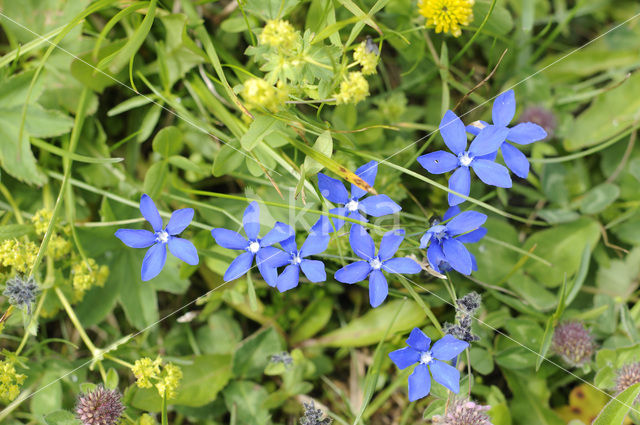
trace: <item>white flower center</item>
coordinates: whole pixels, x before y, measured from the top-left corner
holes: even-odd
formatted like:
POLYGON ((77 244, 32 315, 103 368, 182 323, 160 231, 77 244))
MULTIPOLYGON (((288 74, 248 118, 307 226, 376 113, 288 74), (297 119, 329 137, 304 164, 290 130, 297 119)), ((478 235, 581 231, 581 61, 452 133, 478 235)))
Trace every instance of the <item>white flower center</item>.
POLYGON ((298 254, 294 254, 292 257, 292 264, 296 265, 301 263, 302 259, 298 254))
POLYGON ((468 152, 464 152, 459 158, 459 162, 461 166, 467 167, 470 165, 473 160, 473 158, 469 156, 468 152))
POLYGON ((260 248, 260 244, 258 242, 254 241, 251 241, 248 247, 248 251, 254 254, 258 252, 260 248))
POLYGON ((157 234, 156 240, 161 243, 167 243, 169 238, 169 234, 165 231, 163 230, 164 231, 157 232, 156 236, 157 234))
POLYGON ((357 210, 358 208, 358 201, 354 200, 350 200, 345 206, 349 212, 353 212, 357 210))
POLYGON ((374 259, 370 261, 370 265, 374 270, 378 270, 381 268, 382 264, 382 262, 378 259, 380 258, 374 258, 374 259))
POLYGON ((422 364, 428 364, 432 362, 433 361, 433 357, 431 352, 430 351, 426 351, 421 353, 420 361, 418 361, 422 364))

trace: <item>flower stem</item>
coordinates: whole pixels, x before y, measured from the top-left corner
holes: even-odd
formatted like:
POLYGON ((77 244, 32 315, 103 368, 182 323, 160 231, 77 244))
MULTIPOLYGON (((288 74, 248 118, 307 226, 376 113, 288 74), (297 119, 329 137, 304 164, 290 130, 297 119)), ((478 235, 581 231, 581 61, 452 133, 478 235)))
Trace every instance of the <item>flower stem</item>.
POLYGON ((72 322, 74 326, 79 333, 83 341, 92 354, 94 357, 99 351, 95 346, 87 334, 72 308, 69 302, 62 291, 57 286, 54 289, 67 314, 72 322))

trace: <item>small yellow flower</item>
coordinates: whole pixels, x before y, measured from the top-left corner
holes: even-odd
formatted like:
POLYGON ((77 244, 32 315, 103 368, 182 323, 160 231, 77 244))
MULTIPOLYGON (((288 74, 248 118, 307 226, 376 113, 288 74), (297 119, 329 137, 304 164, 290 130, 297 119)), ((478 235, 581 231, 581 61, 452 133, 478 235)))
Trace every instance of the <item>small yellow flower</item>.
POLYGON ((151 382, 152 379, 157 379, 160 374, 160 366, 162 361, 160 357, 155 360, 145 357, 137 360, 132 368, 132 372, 136 378, 136 385, 140 388, 150 388, 154 385, 151 382))
POLYGON ((137 420, 138 425, 156 425, 157 423, 155 419, 150 415, 145 413, 137 420))
POLYGON ((299 34, 295 29, 288 21, 280 20, 269 20, 265 26, 259 38, 260 43, 287 51, 293 50, 298 41, 299 34))
POLYGON ((369 86, 367 81, 364 77, 361 72, 350 72, 345 80, 340 85, 340 92, 334 95, 338 104, 357 103, 366 98, 369 94, 369 86))
POLYGON ((95 285, 98 286, 103 286, 108 276, 109 270, 107 266, 98 266, 96 262, 93 258, 88 258, 87 261, 80 260, 72 266, 72 285, 75 290, 83 293, 95 285))
POLYGON ((0 361, 0 402, 7 404, 14 400, 20 394, 20 387, 26 378, 25 375, 17 373, 13 364, 11 361, 3 360, 5 361, 0 361))
POLYGON ((436 33, 447 32, 457 37, 461 35, 461 25, 465 26, 470 24, 473 20, 473 13, 472 8, 474 4, 474 0, 419 0, 418 6, 420 14, 427 18, 427 25, 435 26, 436 33))
POLYGON ((32 216, 31 220, 34 225, 36 234, 39 236, 43 236, 45 234, 53 215, 52 211, 47 209, 41 209, 32 216))
POLYGON ((368 75, 376 73, 376 68, 378 61, 378 54, 368 49, 366 40, 364 41, 354 50, 354 59, 357 63, 361 65, 362 69, 361 71, 363 75, 368 75))
POLYGON ((52 257, 54 261, 60 260, 70 253, 72 246, 71 242, 63 237, 56 233, 53 233, 49 241, 47 249, 47 254, 52 257))
POLYGON ((171 399, 176 398, 178 388, 183 375, 181 369, 177 366, 172 363, 169 363, 164 366, 160 380, 160 381, 156 383, 156 387, 161 397, 165 395, 167 399, 171 399))
POLYGON ((277 113, 285 103, 288 98, 288 91, 286 85, 280 80, 275 87, 263 79, 256 78, 252 78, 245 81, 241 94, 245 100, 249 108, 264 108, 277 113))
POLYGON ((9 239, 0 243, 0 266, 9 267, 13 267, 16 272, 25 273, 31 268, 35 261, 38 251, 38 247, 32 241, 23 242, 16 239, 9 239))

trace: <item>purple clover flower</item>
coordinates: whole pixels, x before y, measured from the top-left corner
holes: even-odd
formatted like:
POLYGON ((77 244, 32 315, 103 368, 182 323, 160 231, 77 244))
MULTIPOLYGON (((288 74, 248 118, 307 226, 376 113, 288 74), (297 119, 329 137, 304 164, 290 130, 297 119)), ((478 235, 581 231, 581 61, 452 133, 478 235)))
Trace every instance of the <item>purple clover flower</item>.
MULTIPOLYGON (((525 155, 517 148, 505 140, 521 145, 526 145, 547 138, 547 132, 540 125, 530 122, 526 122, 520 123, 510 128, 508 126, 515 116, 516 104, 514 90, 508 90, 497 97, 494 101, 492 111, 492 115, 493 125, 483 121, 479 121, 479 125, 473 124, 466 127, 466 131, 472 134, 476 135, 489 128, 507 129, 508 133, 504 142, 500 146, 504 161, 507 166, 513 173, 522 178, 526 178, 528 176, 530 165, 525 155)), ((494 160, 495 158, 497 151, 484 158, 494 160)))
POLYGON ((294 235, 280 242, 281 247, 286 251, 286 255, 278 254, 273 263, 275 267, 287 266, 284 270, 278 277, 275 286, 281 293, 298 286, 300 271, 312 282, 316 283, 326 281, 326 276, 325 267, 323 261, 307 259, 308 256, 320 254, 325 251, 328 245, 330 238, 327 232, 329 226, 327 217, 321 217, 318 221, 311 229, 307 237, 300 250, 298 250, 294 235))
MULTIPOLYGON (((469 168, 473 168, 477 176, 486 184, 494 186, 507 188, 513 185, 507 169, 503 166, 494 162, 486 157, 496 152, 503 143, 509 131, 507 128, 490 126, 480 131, 467 150, 467 136, 464 124, 456 114, 449 110, 442 119, 439 129, 445 143, 452 153, 441 150, 422 155, 417 160, 426 170, 433 174, 442 174, 454 170, 449 180, 449 189, 467 196, 470 192, 470 173, 469 168)), ((449 192, 448 197, 449 205, 454 206, 464 202, 464 199, 449 192)))
POLYGON ((431 385, 431 377, 440 384, 455 393, 459 393, 460 374, 458 370, 445 362, 455 358, 470 345, 466 342, 461 341, 450 335, 446 335, 431 346, 431 340, 418 328, 414 328, 406 342, 409 346, 392 352, 388 355, 398 368, 404 369, 418 362, 418 364, 408 379, 409 400, 414 401, 425 397, 430 393, 431 385))
POLYGON ((153 232, 142 229, 118 229, 114 234, 126 245, 133 248, 145 248, 150 247, 144 257, 141 270, 141 279, 146 282, 158 275, 164 266, 167 254, 167 246, 174 256, 191 265, 196 265, 200 262, 195 246, 189 241, 176 236, 184 231, 191 222, 195 211, 191 208, 180 209, 173 212, 167 225, 163 229, 163 221, 152 199, 148 195, 143 194, 140 201, 140 211, 153 228, 153 232))
POLYGON ((444 224, 435 224, 421 237, 421 248, 427 247, 427 257, 431 265, 437 272, 442 273, 453 269, 465 275, 469 275, 477 269, 475 258, 467 249, 463 243, 476 243, 487 233, 487 229, 480 227, 487 219, 487 215, 473 211, 467 211, 460 213, 459 207, 450 207, 443 219, 449 221, 444 224))
MULTIPOLYGON (((370 215, 376 217, 392 214, 400 211, 401 207, 393 201, 387 195, 381 194, 367 197, 363 199, 367 192, 352 183, 350 195, 344 184, 339 180, 329 177, 322 173, 318 173, 318 186, 323 196, 331 202, 335 204, 339 204, 344 205, 330 210, 330 213, 366 222, 368 221, 363 215, 370 215)), ((373 188, 376 179, 378 163, 374 160, 356 169, 355 173, 373 188)), ((341 219, 336 218, 332 218, 336 231, 342 228, 345 222, 341 219)))
POLYGON ((255 256, 258 269, 269 286, 275 286, 277 279, 277 270, 275 264, 284 252, 271 246, 288 238, 294 233, 291 227, 281 222, 276 222, 274 228, 265 235, 262 239, 258 237, 260 229, 259 215, 260 211, 257 201, 252 201, 246 209, 243 216, 243 225, 247 238, 243 237, 240 233, 224 228, 213 228, 211 234, 218 244, 225 248, 245 251, 233 260, 227 269, 223 277, 226 282, 239 278, 248 272, 252 265, 255 256))
POLYGON ((362 281, 369 277, 369 296, 371 306, 375 308, 385 300, 388 294, 388 284, 382 270, 389 273, 408 274, 420 273, 421 267, 417 262, 407 257, 400 257, 392 258, 398 249, 404 238, 405 231, 400 229, 387 232, 383 237, 376 256, 374 241, 366 230, 360 225, 355 224, 351 227, 350 236, 350 244, 353 251, 356 255, 364 260, 351 263, 340 269, 335 274, 335 279, 343 283, 352 284, 362 281))

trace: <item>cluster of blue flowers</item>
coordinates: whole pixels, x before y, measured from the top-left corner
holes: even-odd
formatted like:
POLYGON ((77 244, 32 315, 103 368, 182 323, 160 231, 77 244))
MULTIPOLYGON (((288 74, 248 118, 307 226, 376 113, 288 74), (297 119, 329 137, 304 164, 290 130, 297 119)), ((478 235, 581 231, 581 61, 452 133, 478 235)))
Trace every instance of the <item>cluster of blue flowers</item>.
MULTIPOLYGON (((447 111, 439 128, 446 145, 453 153, 438 151, 419 156, 418 161, 428 171, 437 175, 453 171, 449 181, 449 189, 465 196, 470 192, 470 167, 485 184, 501 187, 511 187, 512 183, 507 167, 494 162, 500 150, 506 165, 517 176, 525 178, 529 171, 529 163, 524 155, 510 143, 527 144, 546 138, 546 132, 534 123, 523 123, 508 127, 515 114, 515 96, 511 90, 496 98, 493 107, 493 125, 480 121, 466 127, 454 112, 447 111), (467 132, 475 137, 467 149, 467 132)), ((245 236, 229 229, 215 228, 210 233, 220 246, 241 252, 230 264, 224 275, 224 281, 231 281, 248 273, 254 263, 267 284, 283 292, 298 286, 301 272, 313 284, 327 280, 324 262, 310 258, 326 251, 332 234, 344 227, 346 219, 322 217, 313 225, 299 250, 294 229, 284 223, 276 222, 273 228, 260 239, 260 208, 254 200, 245 210, 242 222, 245 236)), ((353 223, 348 234, 352 251, 361 259, 338 269, 333 276, 339 283, 354 284, 368 279, 370 305, 375 308, 382 304, 388 295, 388 282, 383 272, 394 274, 418 274, 423 268, 412 258, 395 256, 405 237, 404 229, 395 229, 384 234, 377 251, 372 237, 362 224, 353 223)), ((434 223, 420 238, 420 248, 425 249, 428 262, 435 271, 442 273, 454 270, 467 276, 477 269, 476 260, 464 244, 479 242, 488 231, 482 226, 487 219, 487 215, 473 211, 461 211, 459 205, 466 199, 449 192, 448 199, 450 207, 441 220, 434 223)), ((166 228, 150 196, 142 195, 139 209, 154 231, 121 229, 114 234, 128 246, 136 248, 149 248, 143 260, 141 278, 145 281, 157 276, 165 264, 167 246, 173 255, 191 265, 198 264, 198 254, 192 243, 177 236, 190 224, 195 212, 190 207, 174 211, 166 228)), ((409 379, 409 397, 412 401, 429 395, 432 379, 454 392, 459 392, 459 371, 445 362, 453 360, 470 345, 447 334, 431 347, 431 340, 416 327, 407 340, 408 347, 389 353, 390 358, 401 369, 418 364, 409 379)), ((367 216, 380 217, 399 212, 402 208, 385 194, 368 196, 366 191, 352 183, 350 194, 342 181, 318 173, 318 186, 321 193, 328 201, 339 206, 330 209, 330 214, 364 223, 368 222, 367 216)), ((357 169, 355 173, 370 186, 374 186, 379 163, 372 161, 357 169)))

